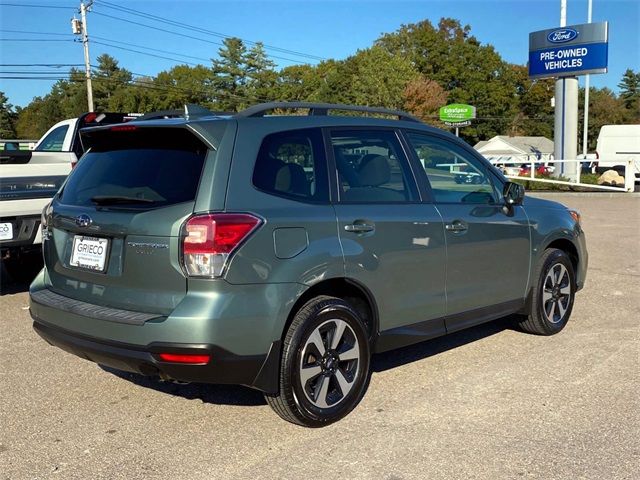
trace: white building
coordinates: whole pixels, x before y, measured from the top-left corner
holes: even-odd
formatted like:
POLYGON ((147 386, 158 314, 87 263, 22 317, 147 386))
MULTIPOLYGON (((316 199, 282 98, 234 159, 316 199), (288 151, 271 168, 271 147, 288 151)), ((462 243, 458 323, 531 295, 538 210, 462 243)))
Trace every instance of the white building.
POLYGON ((500 164, 507 161, 519 161, 523 163, 534 161, 538 162, 542 162, 546 165, 553 160, 554 142, 545 137, 541 136, 496 136, 487 141, 480 141, 473 147, 486 158, 495 164, 500 164))

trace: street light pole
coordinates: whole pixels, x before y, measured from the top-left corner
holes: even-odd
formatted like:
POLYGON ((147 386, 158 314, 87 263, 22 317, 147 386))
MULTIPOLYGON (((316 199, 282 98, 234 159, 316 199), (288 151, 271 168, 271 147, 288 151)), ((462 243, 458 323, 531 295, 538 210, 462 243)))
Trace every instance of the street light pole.
MULTIPOLYGON (((577 126, 578 108, 578 77, 562 77, 556 79, 555 86, 554 144, 554 160, 575 160, 577 155, 578 130, 577 126)), ((578 181, 579 169, 575 163, 561 163, 554 172, 573 181, 578 181)), ((561 0, 560 17, 560 27, 566 27, 567 0, 561 0)))
POLYGON ((93 97, 91 75, 91 70, 89 50, 89 44, 86 13, 88 8, 92 5, 93 1, 90 1, 87 6, 83 1, 80 5, 80 9, 82 26, 82 40, 84 52, 85 68, 85 72, 87 91, 88 110, 91 112, 94 111, 93 97))
MULTIPOLYGON (((585 77, 585 85, 584 108, 584 113, 583 136, 583 159, 586 160, 587 153, 588 149, 588 120, 589 108, 590 80, 590 76, 588 73, 585 77)), ((588 0, 588 23, 592 23, 592 0, 588 0)))

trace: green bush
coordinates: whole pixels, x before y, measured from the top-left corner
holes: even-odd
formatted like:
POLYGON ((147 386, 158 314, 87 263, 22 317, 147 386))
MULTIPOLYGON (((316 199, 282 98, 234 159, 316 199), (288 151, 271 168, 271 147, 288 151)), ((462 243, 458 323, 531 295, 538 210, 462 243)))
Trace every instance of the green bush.
MULTIPOLYGON (((573 191, 577 192, 584 191, 592 191, 587 187, 580 187, 569 185, 564 185, 552 183, 540 182, 527 180, 524 176, 523 179, 513 180, 515 182, 523 185, 527 191, 573 191)), ((597 185, 598 174, 587 173, 589 174, 581 174, 580 178, 580 182, 590 184, 597 185)), ((547 174, 536 174, 536 178, 557 180, 564 181, 568 181, 568 179, 564 177, 557 177, 547 174)))

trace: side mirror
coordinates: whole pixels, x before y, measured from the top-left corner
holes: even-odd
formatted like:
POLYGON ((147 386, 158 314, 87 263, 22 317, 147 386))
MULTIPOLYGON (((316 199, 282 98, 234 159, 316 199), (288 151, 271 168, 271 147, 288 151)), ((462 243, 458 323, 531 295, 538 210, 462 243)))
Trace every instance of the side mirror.
POLYGON ((522 204, 524 198, 525 192, 525 187, 517 183, 511 182, 506 182, 503 189, 503 194, 505 202, 507 206, 514 206, 522 204))

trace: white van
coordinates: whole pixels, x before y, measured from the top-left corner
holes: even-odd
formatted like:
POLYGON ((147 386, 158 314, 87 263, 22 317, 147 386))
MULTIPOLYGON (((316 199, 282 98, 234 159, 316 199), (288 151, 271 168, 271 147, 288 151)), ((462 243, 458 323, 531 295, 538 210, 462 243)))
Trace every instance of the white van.
POLYGON ((640 124, 634 125, 606 125, 602 126, 598 138, 596 152, 597 152, 598 172, 613 169, 618 170, 622 175, 627 160, 632 159, 635 163, 635 172, 636 182, 640 180, 640 124))

